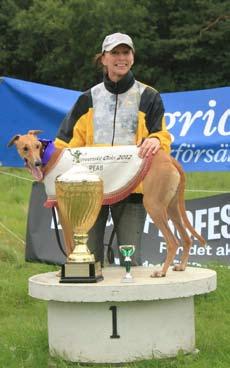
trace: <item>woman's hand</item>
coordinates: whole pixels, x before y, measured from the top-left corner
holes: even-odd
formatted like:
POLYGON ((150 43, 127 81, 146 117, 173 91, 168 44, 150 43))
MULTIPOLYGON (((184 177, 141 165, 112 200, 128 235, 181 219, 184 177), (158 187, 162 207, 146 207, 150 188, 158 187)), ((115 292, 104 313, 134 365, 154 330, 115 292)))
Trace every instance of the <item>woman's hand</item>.
POLYGON ((160 141, 158 138, 154 137, 150 138, 146 138, 142 143, 140 146, 138 156, 141 158, 148 157, 149 155, 153 155, 157 153, 157 152, 160 148, 160 141))

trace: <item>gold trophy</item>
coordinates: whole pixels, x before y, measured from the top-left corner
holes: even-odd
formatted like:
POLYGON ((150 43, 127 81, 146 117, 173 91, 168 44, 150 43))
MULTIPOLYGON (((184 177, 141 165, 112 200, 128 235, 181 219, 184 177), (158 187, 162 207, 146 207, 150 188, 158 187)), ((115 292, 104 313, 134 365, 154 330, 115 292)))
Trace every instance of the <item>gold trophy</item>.
POLYGON ((77 164, 65 173, 58 177, 55 182, 57 202, 60 213, 70 225, 73 231, 73 237, 74 249, 69 255, 66 263, 62 266, 60 283, 92 283, 103 279, 100 262, 96 262, 94 254, 91 254, 87 246, 88 232, 95 222, 102 205, 103 195, 103 181, 97 175, 90 173, 88 169, 80 164, 77 164))

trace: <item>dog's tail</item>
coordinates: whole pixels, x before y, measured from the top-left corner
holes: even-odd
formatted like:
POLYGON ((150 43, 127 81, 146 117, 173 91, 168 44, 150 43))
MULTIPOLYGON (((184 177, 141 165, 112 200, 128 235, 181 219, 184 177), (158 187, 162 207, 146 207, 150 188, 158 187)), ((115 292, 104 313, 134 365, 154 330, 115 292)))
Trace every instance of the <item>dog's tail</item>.
POLYGON ((180 175, 179 194, 179 208, 184 224, 186 227, 191 233, 200 243, 203 246, 207 245, 206 244, 206 240, 199 234, 197 232, 191 224, 187 216, 186 212, 184 196, 185 186, 185 175, 183 170, 179 162, 172 157, 172 161, 174 166, 175 166, 178 171, 180 175))

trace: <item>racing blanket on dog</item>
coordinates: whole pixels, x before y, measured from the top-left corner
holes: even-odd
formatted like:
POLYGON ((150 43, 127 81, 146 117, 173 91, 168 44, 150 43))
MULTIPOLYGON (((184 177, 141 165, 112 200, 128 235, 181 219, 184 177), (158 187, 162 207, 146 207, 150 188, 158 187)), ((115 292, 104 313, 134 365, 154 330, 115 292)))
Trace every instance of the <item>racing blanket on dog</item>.
POLYGON ((46 174, 43 180, 44 182, 47 196, 50 201, 55 200, 55 181, 58 175, 62 174, 79 163, 87 167, 89 171, 100 176, 104 184, 104 197, 103 204, 113 204, 127 197, 139 184, 147 173, 151 163, 151 157, 141 159, 138 155, 139 148, 133 144, 128 146, 96 147, 67 148, 63 150, 53 166, 51 168, 46 174))

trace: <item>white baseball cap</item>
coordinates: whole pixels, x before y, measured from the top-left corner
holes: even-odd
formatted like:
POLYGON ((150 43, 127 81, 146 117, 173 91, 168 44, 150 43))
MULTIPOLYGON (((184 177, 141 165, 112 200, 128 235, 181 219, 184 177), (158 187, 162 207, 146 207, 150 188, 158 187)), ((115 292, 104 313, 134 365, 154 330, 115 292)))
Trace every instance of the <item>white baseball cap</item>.
POLYGON ((107 36, 105 38, 102 45, 102 52, 108 52, 110 51, 117 46, 121 44, 124 44, 128 46, 134 51, 134 45, 132 40, 127 34, 119 33, 115 33, 107 36))

